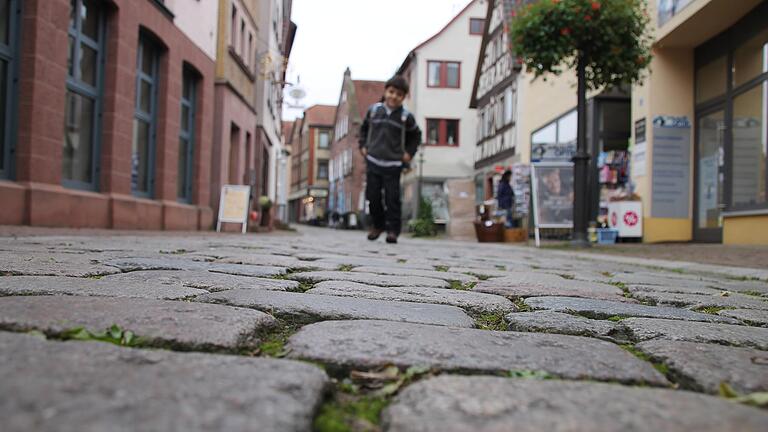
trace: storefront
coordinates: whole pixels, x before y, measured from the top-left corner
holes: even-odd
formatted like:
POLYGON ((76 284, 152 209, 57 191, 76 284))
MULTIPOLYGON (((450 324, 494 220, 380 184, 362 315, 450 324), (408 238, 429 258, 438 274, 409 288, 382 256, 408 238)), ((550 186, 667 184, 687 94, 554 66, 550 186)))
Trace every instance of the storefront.
POLYGON ((768 225, 768 211, 766 170, 768 166, 766 155, 768 128, 768 18, 768 3, 764 3, 731 28, 695 49, 695 76, 694 221, 694 239, 699 241, 722 242, 726 233, 732 241, 749 234, 749 226, 762 223, 762 232, 768 225))

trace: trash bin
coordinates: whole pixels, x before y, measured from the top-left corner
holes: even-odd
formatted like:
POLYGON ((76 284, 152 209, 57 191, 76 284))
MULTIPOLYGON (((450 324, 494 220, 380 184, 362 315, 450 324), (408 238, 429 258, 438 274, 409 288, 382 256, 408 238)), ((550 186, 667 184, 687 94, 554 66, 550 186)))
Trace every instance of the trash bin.
POLYGON ((505 228, 503 223, 496 222, 489 220, 483 221, 475 221, 474 224, 476 234, 478 242, 504 242, 504 232, 505 228))

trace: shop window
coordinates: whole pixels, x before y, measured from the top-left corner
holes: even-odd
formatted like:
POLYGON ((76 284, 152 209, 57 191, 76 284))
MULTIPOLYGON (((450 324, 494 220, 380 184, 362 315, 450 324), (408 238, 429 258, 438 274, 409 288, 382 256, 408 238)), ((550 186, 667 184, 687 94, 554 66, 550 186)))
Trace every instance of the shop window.
POLYGON ((12 174, 12 161, 15 123, 14 119, 16 102, 16 86, 14 77, 16 76, 16 53, 17 31, 20 20, 20 2, 16 0, 2 0, 0 4, 0 178, 10 178, 12 174))
POLYGON ((182 77, 181 118, 179 139, 178 162, 177 195, 178 199, 183 202, 191 203, 192 195, 193 163, 194 158, 196 115, 196 100, 198 80, 197 76, 190 70, 185 70, 182 77))
POLYGON ((766 170, 768 166, 766 156, 768 143, 766 137, 766 126, 768 119, 768 82, 764 82, 735 97, 733 104, 731 200, 731 207, 736 209, 764 207, 767 202, 766 197, 766 170))
POLYGON ((473 35, 482 35, 484 31, 485 21, 484 19, 480 18, 470 18, 470 34, 473 35))
POLYGON ((160 51, 156 44, 143 35, 139 39, 137 60, 136 81, 136 102, 133 126, 131 185, 134 195, 144 197, 152 197, 154 182, 154 160, 156 144, 157 102, 157 89, 159 82, 159 65, 160 51))
POLYGON ((727 56, 722 56, 712 61, 699 67, 696 72, 696 82, 695 95, 696 103, 704 102, 724 94, 726 90, 727 80, 727 56))
POLYGON ((738 86, 746 83, 764 73, 768 72, 768 27, 747 41, 736 49, 734 53, 733 82, 734 86, 738 86))
POLYGON ((429 61, 427 69, 428 71, 428 87, 441 88, 460 88, 460 63, 456 62, 436 61, 429 61))
POLYGON ((426 131, 427 135, 426 144, 429 145, 452 146, 459 146, 459 120, 441 119, 427 119, 427 124, 426 131))
POLYGON ((319 160, 318 163, 318 170, 317 179, 320 180, 328 180, 329 176, 329 171, 328 173, 329 165, 327 160, 319 160))
POLYGON ((103 13, 100 0, 72 0, 68 37, 69 42, 68 59, 68 74, 66 83, 65 124, 62 159, 62 179, 65 186, 84 189, 95 190, 97 182, 97 160, 99 140, 99 114, 102 96, 103 42, 103 13))
POLYGON ((326 131, 322 131, 320 132, 319 133, 319 143, 318 145, 320 149, 328 149, 330 146, 330 133, 326 131))
POLYGON ((557 121, 558 136, 557 141, 559 145, 565 147, 576 146, 578 122, 578 116, 576 111, 572 111, 557 121))

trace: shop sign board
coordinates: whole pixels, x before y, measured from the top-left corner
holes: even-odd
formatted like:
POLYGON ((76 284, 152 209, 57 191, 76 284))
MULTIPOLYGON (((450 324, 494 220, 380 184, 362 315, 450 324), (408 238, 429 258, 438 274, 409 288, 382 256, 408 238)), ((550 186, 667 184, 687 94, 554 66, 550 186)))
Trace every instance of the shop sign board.
POLYGON ((553 163, 537 163, 532 165, 531 174, 534 220, 536 244, 538 246, 540 242, 540 228, 573 228, 574 170, 573 163, 553 163))
POLYGON ((217 231, 221 231, 221 222, 234 223, 238 223, 242 224, 242 232, 245 233, 247 228, 248 213, 250 201, 251 186, 239 185, 226 185, 222 187, 220 198, 217 226, 217 231))
POLYGON ((642 237, 642 202, 638 201, 619 201, 615 202, 611 202, 608 207, 608 220, 610 228, 617 229, 619 237, 626 238, 637 238, 642 237))
POLYGON ((658 116, 653 119, 652 185, 651 212, 652 217, 665 218, 689 218, 690 189, 689 185, 691 174, 690 164, 691 126, 688 117, 658 116))

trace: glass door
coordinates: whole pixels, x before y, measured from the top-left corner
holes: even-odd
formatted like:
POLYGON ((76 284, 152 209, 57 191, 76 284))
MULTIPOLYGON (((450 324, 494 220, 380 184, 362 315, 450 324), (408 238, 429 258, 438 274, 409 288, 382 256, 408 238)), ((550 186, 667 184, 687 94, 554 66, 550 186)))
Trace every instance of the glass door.
POLYGON ((705 242, 721 242, 723 221, 722 211, 725 207, 724 182, 725 176, 725 144, 726 132, 725 111, 721 108, 698 116, 696 124, 696 169, 694 231, 694 240, 705 242))

